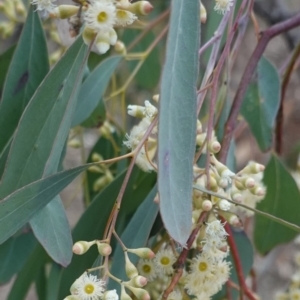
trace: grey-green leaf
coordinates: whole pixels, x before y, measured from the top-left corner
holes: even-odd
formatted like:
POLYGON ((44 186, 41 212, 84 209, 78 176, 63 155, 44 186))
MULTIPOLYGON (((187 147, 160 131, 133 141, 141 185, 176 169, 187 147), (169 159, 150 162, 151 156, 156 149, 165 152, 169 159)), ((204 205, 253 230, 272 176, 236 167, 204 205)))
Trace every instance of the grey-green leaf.
POLYGON ((107 87, 111 77, 122 58, 122 56, 113 56, 106 59, 96 68, 93 71, 86 79, 82 85, 79 92, 77 105, 75 113, 72 122, 72 127, 80 124, 88 118, 96 108, 100 100, 103 101, 102 99, 107 87))
MULTIPOLYGON (((266 212, 289 222, 300 225, 300 193, 296 183, 288 171, 277 157, 273 154, 266 168, 263 181, 267 188, 267 193, 264 199, 258 204, 257 208, 262 211, 266 212)), ((289 228, 257 214, 255 217, 254 239, 257 250, 261 253, 265 254, 276 246, 280 244, 288 242, 294 238, 299 233, 289 228)))
POLYGON ((257 82, 250 84, 241 108, 241 113, 246 120, 252 132, 256 139, 259 146, 262 151, 266 151, 271 147, 272 143, 273 130, 280 101, 280 81, 278 73, 276 69, 266 58, 262 57, 258 64, 257 73, 257 82))
POLYGON ((0 151, 1 153, 9 141, 15 130, 24 109, 37 88, 46 75, 49 69, 48 55, 46 42, 43 29, 38 14, 34 11, 34 7, 30 7, 28 15, 23 30, 9 68, 4 87, 0 107, 0 127, 1 131, 0 138, 0 151))
POLYGON ((198 71, 198 55, 200 30, 199 11, 199 1, 191 1, 173 0, 171 13, 170 30, 168 38, 166 60, 162 77, 161 93, 159 115, 159 124, 158 141, 159 145, 158 154, 158 164, 159 174, 158 187, 160 198, 160 209, 163 221, 167 230, 172 238, 183 245, 185 244, 191 231, 192 203, 193 160, 195 149, 196 123, 196 86, 198 71))
POLYGON ((10 151, 0 187, 0 198, 4 197, 21 187, 42 177, 44 173, 49 174, 56 170, 65 141, 65 134, 70 127, 71 121, 71 112, 76 103, 74 100, 74 85, 79 85, 81 76, 77 75, 82 67, 83 61, 86 51, 86 47, 83 43, 82 39, 78 38, 48 75, 39 87, 28 105, 19 123, 10 151), (69 122, 66 122, 66 118, 69 118, 69 122), (65 126, 62 131, 61 125, 65 126))
POLYGON ((39 180, 23 187, 17 190, 0 201, 0 244, 7 240, 12 235, 32 218, 34 214, 41 210, 46 205, 59 193, 77 176, 83 171, 87 169, 90 164, 81 166, 55 174, 39 180))
POLYGON ((64 207, 62 203, 59 194, 52 201, 41 210, 35 214, 31 220, 30 219, 30 224, 33 230, 35 235, 44 248, 53 259, 60 264, 65 267, 70 263, 72 256, 72 247, 73 243, 69 224, 66 216, 64 207))

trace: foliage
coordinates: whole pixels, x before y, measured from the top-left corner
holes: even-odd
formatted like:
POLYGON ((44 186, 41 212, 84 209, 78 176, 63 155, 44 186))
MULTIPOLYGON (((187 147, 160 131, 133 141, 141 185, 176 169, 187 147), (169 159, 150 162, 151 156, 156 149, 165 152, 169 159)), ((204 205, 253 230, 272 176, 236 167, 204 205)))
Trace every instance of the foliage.
MULTIPOLYGON (((282 150, 285 91, 300 52, 299 45, 285 66, 285 72, 281 72, 263 54, 270 39, 300 24, 299 15, 263 31, 237 85, 232 75, 232 68, 240 54, 242 41, 251 20, 257 27, 252 1, 217 0, 206 9, 200 1, 173 0, 165 3, 142 1, 75 0, 72 6, 58 5, 52 0, 33 0, 27 8, 23 0, 4 0, 0 5, 5 21, 0 27, 0 33, 4 39, 14 33, 17 41, 0 54, 0 284, 6 284, 16 275, 7 299, 24 300, 33 282, 38 299, 174 299, 238 299, 245 296, 252 300, 257 298, 245 281, 252 272, 255 251, 265 255, 281 244, 292 241, 300 231, 299 212, 300 192, 296 182, 299 177, 297 167, 292 174, 285 166, 282 150), (252 133, 243 140, 256 140, 258 154, 265 152, 267 159, 260 156, 260 163, 253 162, 254 154, 242 165, 238 162, 240 143, 238 133, 247 125, 252 133), (69 206, 77 194, 82 210, 74 228, 69 225, 69 206), (68 19, 71 34, 59 37, 66 29, 59 22, 55 28, 53 19, 68 19), (72 155, 80 160, 77 166, 64 167, 72 155), (80 177, 69 192, 61 193, 76 177, 80 177), (249 220, 254 216, 253 247, 249 220)), ((292 299, 290 288, 285 299, 292 299)))

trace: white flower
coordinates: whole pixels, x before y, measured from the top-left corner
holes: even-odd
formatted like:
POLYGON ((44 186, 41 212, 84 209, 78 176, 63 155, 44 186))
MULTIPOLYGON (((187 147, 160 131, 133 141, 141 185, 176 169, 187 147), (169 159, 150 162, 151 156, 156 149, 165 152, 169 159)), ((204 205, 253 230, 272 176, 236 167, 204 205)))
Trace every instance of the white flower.
POLYGON ((191 265, 191 273, 193 276, 197 276, 200 280, 203 279, 208 279, 212 277, 212 274, 214 270, 214 266, 212 262, 207 255, 203 254, 201 255, 197 255, 194 259, 193 257, 193 262, 191 265))
POLYGON ((77 296, 82 300, 97 300, 101 297, 103 296, 105 281, 101 280, 100 281, 97 277, 90 274, 88 276, 86 272, 83 275, 77 279, 71 287, 71 291, 72 295, 76 295, 77 296))
POLYGON ((228 10, 229 12, 232 6, 233 6, 234 2, 233 0, 215 0, 216 3, 214 9, 216 11, 219 13, 224 15, 228 10))
POLYGON ((174 262, 175 264, 176 258, 171 249, 169 248, 161 250, 158 251, 154 260, 154 262, 160 271, 166 274, 172 274, 174 271, 173 266, 174 262))
POLYGON ((130 25, 137 19, 136 15, 126 10, 118 9, 116 11, 116 21, 115 19, 116 25, 124 26, 129 25, 130 25))
POLYGON ((216 220, 207 224, 206 230, 206 234, 213 237, 217 237, 224 240, 228 234, 227 233, 224 228, 224 224, 220 223, 222 222, 218 220, 216 220))
POLYGON ((289 299, 292 300, 299 300, 300 298, 300 289, 292 289, 291 291, 290 289, 289 295, 289 299))
POLYGON ((155 266, 152 260, 150 260, 140 259, 137 266, 138 271, 140 275, 146 277, 148 281, 152 281, 157 275, 156 273, 155 266))
POLYGON ((226 282, 227 282, 229 278, 231 265, 230 262, 228 262, 224 260, 225 261, 219 261, 216 263, 215 272, 215 281, 217 285, 220 285, 220 287, 226 282))
POLYGON ((114 290, 110 290, 106 292, 105 293, 103 297, 103 300, 119 300, 119 297, 115 289, 114 290))
POLYGON ((85 14, 84 19, 86 22, 88 27, 92 29, 97 32, 101 31, 106 32, 107 30, 112 28, 115 23, 116 8, 112 2, 103 0, 105 1, 98 2, 95 1, 90 4, 85 14))
POLYGON ((171 292, 168 297, 167 300, 182 300, 182 296, 181 292, 180 292, 176 290, 175 290, 171 292))
POLYGON ((45 10, 51 12, 49 11, 53 11, 51 10, 56 7, 56 5, 52 3, 57 0, 32 0, 31 3, 33 5, 37 5, 36 11, 37 10, 45 10))

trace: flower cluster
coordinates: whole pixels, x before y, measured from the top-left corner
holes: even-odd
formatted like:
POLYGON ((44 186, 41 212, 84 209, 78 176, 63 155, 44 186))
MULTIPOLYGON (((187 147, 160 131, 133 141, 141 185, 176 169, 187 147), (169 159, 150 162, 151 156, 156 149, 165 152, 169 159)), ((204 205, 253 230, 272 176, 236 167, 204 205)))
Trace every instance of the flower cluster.
MULTIPOLYGON (((128 148, 134 151, 138 146, 143 137, 151 123, 157 114, 157 108, 151 104, 147 99, 145 102, 145 106, 131 105, 128 106, 128 114, 132 116, 142 118, 139 124, 133 127, 129 135, 126 133, 126 138, 127 140, 123 142, 128 148)), ((155 155, 157 147, 157 135, 156 137, 157 130, 156 126, 152 131, 151 135, 146 142, 142 147, 138 154, 136 159, 136 163, 142 170, 147 171, 153 171, 156 167, 153 161, 152 161, 155 155)))
POLYGON ((56 0, 32 0, 32 4, 36 5, 37 10, 45 10, 52 17, 64 19, 72 17, 79 14, 79 10, 83 12, 84 30, 82 35, 85 43, 89 45, 94 42, 96 48, 100 54, 106 53, 109 49, 111 45, 115 45, 117 41, 117 34, 114 28, 117 27, 129 26, 137 20, 139 16, 147 15, 152 11, 153 7, 148 1, 140 1, 132 3, 128 0, 91 0, 89 1, 81 0, 81 10, 79 6, 69 5, 61 5, 57 6, 53 3, 56 0))

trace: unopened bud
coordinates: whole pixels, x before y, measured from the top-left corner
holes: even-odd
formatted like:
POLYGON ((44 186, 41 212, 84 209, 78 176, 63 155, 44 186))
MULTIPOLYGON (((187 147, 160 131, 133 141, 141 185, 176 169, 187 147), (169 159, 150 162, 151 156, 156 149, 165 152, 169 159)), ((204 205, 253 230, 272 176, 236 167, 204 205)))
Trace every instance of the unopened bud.
POLYGON ((69 5, 60 5, 54 8, 53 8, 49 14, 51 18, 55 18, 66 19, 71 17, 77 14, 79 10, 79 6, 69 5))
POLYGON ((243 183, 246 188, 250 189, 254 187, 255 185, 255 180, 253 178, 249 177, 244 180, 242 180, 243 183))
POLYGON ((202 203, 202 207, 203 211, 210 211, 212 208, 212 203, 211 201, 206 199, 206 201, 205 199, 202 203))
POLYGON ((149 300, 151 299, 150 296, 146 290, 140 288, 136 288, 131 286, 127 286, 128 289, 132 291, 132 292, 136 297, 139 300, 149 300))
POLYGON ((218 184, 221 188, 226 189, 227 188, 229 183, 227 178, 220 178, 218 182, 218 184))
POLYGON ((132 298, 127 294, 123 285, 121 285, 121 295, 120 300, 132 300, 132 298))
POLYGON ((103 171, 100 167, 96 166, 92 166, 88 168, 88 171, 94 173, 103 173, 103 171))
POLYGON ((117 41, 114 47, 115 51, 119 54, 124 55, 126 55, 127 51, 124 43, 120 41, 117 41))
POLYGON ((136 255, 143 259, 151 259, 155 257, 155 253, 150 249, 145 247, 143 248, 131 249, 127 249, 127 251, 136 255))
POLYGON ((157 94, 153 96, 152 99, 153 101, 158 102, 159 102, 159 94, 157 94))
POLYGON ((249 162, 248 165, 239 172, 241 174, 256 174, 264 171, 265 170, 265 166, 264 165, 253 162, 249 162))
POLYGON ((69 146, 76 149, 81 147, 82 145, 80 141, 81 140, 79 140, 76 138, 73 139, 68 142, 68 146, 69 146))
POLYGON ((230 217, 228 221, 229 224, 235 227, 240 227, 238 228, 242 227, 242 223, 240 219, 235 215, 234 215, 230 216, 230 217))
POLYGON ((91 160, 94 162, 99 162, 103 160, 103 157, 98 153, 94 152, 92 155, 91 160))
POLYGON ((151 13, 153 9, 153 7, 150 2, 146 1, 138 1, 134 3, 133 3, 127 7, 126 6, 126 10, 127 10, 139 16, 142 15, 147 15, 151 13))
POLYGON ((259 186, 254 186, 254 187, 249 189, 249 191, 253 194, 257 196, 260 196, 261 197, 265 195, 265 189, 259 186))
POLYGON ((197 118, 197 134, 201 134, 202 132, 202 124, 197 118))
POLYGON ((202 3, 201 1, 200 4, 200 17, 201 23, 206 23, 207 17, 207 12, 203 4, 202 3))
POLYGON ((245 190, 245 186, 239 181, 238 180, 234 180, 234 184, 235 188, 241 191, 245 190))
POLYGON ((212 191, 217 192, 219 188, 216 180, 214 177, 210 176, 209 185, 209 187, 207 182, 206 187, 206 188, 211 190, 212 191))
POLYGON ((105 300, 118 300, 119 298, 117 293, 115 289, 113 290, 109 290, 104 293, 102 298, 100 299, 105 300))
POLYGON ((72 250, 74 254, 81 255, 87 252, 90 248, 90 247, 96 243, 96 241, 86 242, 88 241, 78 241, 73 245, 72 250))
POLYGON ((128 283, 130 285, 134 287, 142 287, 146 285, 147 283, 147 278, 138 275, 138 276, 133 277, 128 283))
POLYGON ((112 250, 111 246, 109 244, 105 243, 97 242, 98 251, 100 255, 105 256, 109 256, 111 254, 112 250))
POLYGON ((89 46, 91 43, 95 38, 97 34, 93 29, 87 26, 85 26, 84 31, 83 29, 82 37, 84 41, 85 44, 89 46))
POLYGON ((241 203, 243 201, 243 197, 241 193, 239 193, 236 189, 234 193, 233 191, 231 194, 232 201, 233 200, 236 202, 241 203))
POLYGON ((130 278, 134 278, 132 277, 138 276, 138 271, 136 267, 134 265, 130 260, 128 256, 127 252, 124 252, 125 260, 125 267, 126 275, 130 278))
POLYGON ((95 191, 96 192, 101 190, 110 183, 113 179, 111 175, 110 176, 106 176, 110 173, 107 173, 103 176, 102 176, 94 182, 93 187, 93 191, 95 191))
POLYGON ((220 143, 217 141, 212 141, 211 143, 210 141, 208 148, 209 152, 214 153, 218 153, 220 151, 221 147, 220 143))

